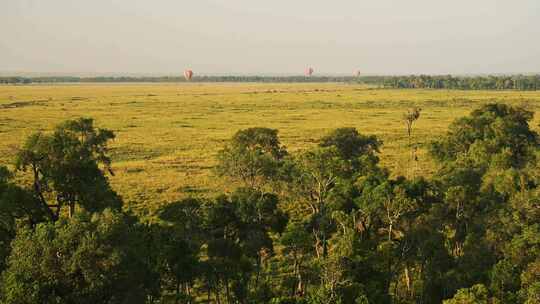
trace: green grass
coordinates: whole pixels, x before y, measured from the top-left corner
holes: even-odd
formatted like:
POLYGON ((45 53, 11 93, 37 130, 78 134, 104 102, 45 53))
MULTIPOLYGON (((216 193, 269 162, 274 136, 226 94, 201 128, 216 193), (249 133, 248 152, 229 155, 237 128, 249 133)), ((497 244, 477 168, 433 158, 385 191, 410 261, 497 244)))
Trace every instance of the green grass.
MULTIPOLYGON (((222 190, 230 190, 231 185, 212 174, 216 153, 238 129, 261 126, 279 129, 282 141, 292 153, 316 145, 318 139, 333 128, 349 126, 358 128, 363 134, 375 134, 384 141, 381 157, 382 163, 396 174, 406 173, 408 151, 405 125, 401 116, 411 105, 423 108, 420 119, 414 125, 414 141, 420 143, 419 160, 415 174, 428 175, 435 169, 425 152, 425 144, 443 134, 454 119, 468 114, 472 109, 489 102, 503 102, 513 104, 523 104, 536 112, 540 105, 540 92, 493 91, 401 90, 375 89, 357 85, 337 84, 194 84, 103 84, 28 86, 0 86, 0 163, 9 164, 13 161, 13 147, 20 146, 26 137, 37 130, 49 131, 56 124, 64 120, 84 116, 94 118, 98 126, 114 130, 118 138, 112 143, 113 167, 116 174, 111 180, 114 188, 123 196, 129 207, 142 214, 150 213, 163 204, 190 195, 210 195, 222 190)), ((538 129, 539 118, 536 114, 533 128, 538 129)))

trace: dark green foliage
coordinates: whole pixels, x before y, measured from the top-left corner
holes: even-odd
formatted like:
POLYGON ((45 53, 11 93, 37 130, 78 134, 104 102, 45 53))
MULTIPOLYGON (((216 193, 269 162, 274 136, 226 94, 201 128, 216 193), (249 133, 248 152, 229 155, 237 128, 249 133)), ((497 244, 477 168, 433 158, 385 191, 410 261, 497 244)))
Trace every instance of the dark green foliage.
POLYGON ((540 76, 536 75, 524 76, 520 75, 512 76, 493 76, 457 77, 448 75, 444 76, 416 75, 410 76, 397 76, 383 77, 382 81, 385 87, 394 88, 419 88, 442 89, 478 90, 536 90, 540 89, 540 76))
POLYGON ((322 147, 326 147, 333 146, 337 148, 342 158, 346 160, 352 160, 364 155, 378 153, 382 142, 378 140, 375 136, 366 136, 361 134, 354 128, 339 128, 336 129, 326 136, 322 138, 319 144, 322 147))
POLYGON ((430 152, 437 159, 441 161, 455 161, 465 156, 471 159, 475 164, 486 165, 493 159, 503 167, 523 167, 531 156, 531 150, 539 147, 538 134, 530 129, 528 123, 533 118, 533 113, 521 108, 516 108, 503 104, 488 104, 472 112, 470 117, 460 118, 452 124, 446 138, 433 144, 430 152))
POLYGON ((10 251, 10 242, 15 237, 17 222, 22 225, 28 225, 32 226, 46 219, 46 212, 37 203, 36 199, 31 192, 24 189, 17 185, 12 181, 13 175, 7 168, 0 166, 0 273, 4 268, 4 262, 10 251))
POLYGON ((460 289, 457 293, 452 299, 444 301, 444 304, 488 304, 488 291, 484 285, 478 284, 466 289, 460 289))
POLYGON ((68 121, 56 127, 54 133, 50 135, 41 133, 31 135, 17 154, 16 165, 17 169, 30 172, 33 179, 33 189, 41 207, 47 211, 50 219, 57 220, 63 207, 68 206, 70 215, 74 213, 75 207, 79 206, 89 211, 99 211, 109 207, 117 209, 121 208, 121 200, 110 187, 105 172, 113 173, 110 167, 111 161, 107 154, 108 150, 107 143, 114 138, 113 132, 105 129, 95 129, 92 119, 82 118, 77 120, 68 121))
POLYGON ((351 175, 360 174, 366 175, 375 169, 379 160, 376 154, 379 153, 379 149, 382 145, 382 142, 372 135, 370 136, 361 135, 355 128, 337 128, 329 134, 321 139, 319 146, 325 148, 330 147, 334 147, 337 151, 341 160, 342 160, 347 164, 347 168, 342 168, 346 170, 344 173, 351 175))
POLYGON ((277 134, 277 130, 265 128, 251 128, 238 131, 233 137, 228 145, 218 153, 218 165, 215 169, 220 176, 226 176, 241 182, 246 186, 260 189, 269 184, 276 181, 278 178, 282 161, 287 153, 285 148, 281 145, 277 134))
POLYGON ((193 297, 192 290, 197 278, 201 275, 202 268, 200 260, 200 253, 201 247, 204 243, 204 237, 202 213, 202 202, 196 199, 185 199, 185 200, 170 204, 161 209, 159 213, 159 217, 166 222, 166 225, 155 225, 153 228, 154 243, 157 248, 156 252, 159 257, 160 262, 158 266, 161 273, 161 287, 164 293, 169 292, 178 300, 183 299, 184 303, 193 297))
POLYGON ((205 275, 206 284, 213 288, 217 298, 222 287, 228 303, 233 299, 243 303, 249 298, 250 292, 249 286, 253 286, 255 292, 266 280, 263 268, 267 260, 274 252, 273 242, 271 238, 271 233, 282 233, 288 219, 277 207, 277 197, 272 194, 266 194, 250 189, 239 189, 229 197, 221 196, 211 203, 206 204, 203 217, 205 233, 207 235, 206 244, 208 259, 205 263, 207 271, 205 275))
POLYGON ((156 278, 146 263, 147 250, 142 237, 145 230, 130 217, 111 210, 105 210, 104 212, 91 215, 87 213, 79 213, 69 220, 63 219, 56 222, 39 224, 36 228, 20 228, 12 245, 13 249, 8 261, 8 267, 2 277, 2 290, 4 303, 144 303, 148 295, 153 293, 148 283, 156 278))
POLYGON ((11 176, 10 172, 4 167, 0 167, 0 274, 4 269, 5 265, 4 262, 9 252, 10 243, 15 234, 15 223, 13 213, 14 212, 10 197, 8 197, 9 193, 9 180, 11 176))
POLYGON ((175 293, 175 298, 195 296, 192 291, 196 283, 201 284, 209 297, 217 301, 223 297, 227 303, 234 301, 244 302, 249 298, 262 298, 269 299, 272 295, 264 291, 267 285, 265 265, 274 252, 272 235, 282 233, 287 223, 287 216, 278 207, 278 199, 276 195, 247 188, 240 188, 229 196, 223 195, 211 201, 194 199, 188 199, 164 207, 159 214, 160 218, 166 221, 166 226, 156 228, 159 236, 158 244, 162 263, 162 288, 175 293))

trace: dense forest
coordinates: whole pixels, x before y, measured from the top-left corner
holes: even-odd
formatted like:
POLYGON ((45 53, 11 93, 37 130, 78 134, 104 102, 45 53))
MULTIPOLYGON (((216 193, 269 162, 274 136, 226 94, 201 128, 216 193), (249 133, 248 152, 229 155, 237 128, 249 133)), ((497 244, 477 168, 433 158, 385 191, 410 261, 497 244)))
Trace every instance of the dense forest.
MULTIPOLYGON (((196 76, 189 81, 196 82, 244 82, 277 83, 316 82, 331 82, 360 83, 390 88, 419 88, 442 89, 479 90, 540 90, 540 75, 533 75, 525 76, 521 75, 507 76, 463 76, 459 77, 447 75, 441 76, 420 75, 404 76, 318 76, 314 75, 309 77, 303 76, 196 76)), ((102 76, 92 77, 79 77, 47 76, 45 77, 0 77, 0 84, 65 83, 104 83, 109 82, 118 83, 141 82, 187 82, 185 78, 180 76, 144 77, 127 76, 109 77, 102 76)))
MULTIPOLYGON (((540 303, 540 138, 530 125, 534 113, 522 108, 499 104, 486 104, 452 123, 445 136, 428 145, 429 153, 438 166, 431 178, 415 176, 414 169, 397 178, 379 164, 379 152, 383 143, 376 136, 364 134, 353 128, 333 129, 309 150, 291 153, 280 142, 277 129, 261 128, 240 129, 218 153, 215 177, 225 179, 238 189, 213 197, 192 197, 166 204, 152 217, 140 217, 124 209, 122 199, 109 184, 109 177, 115 170, 107 147, 116 134, 109 130, 98 128, 90 118, 65 121, 50 132, 38 132, 25 139, 15 151, 13 164, 0 169, 0 303, 271 303, 275 304, 460 303, 540 303)), ((421 118, 421 109, 412 109, 403 115, 404 133, 412 137, 415 122, 421 118)), ((415 166, 415 145, 411 138, 409 167, 415 166)))

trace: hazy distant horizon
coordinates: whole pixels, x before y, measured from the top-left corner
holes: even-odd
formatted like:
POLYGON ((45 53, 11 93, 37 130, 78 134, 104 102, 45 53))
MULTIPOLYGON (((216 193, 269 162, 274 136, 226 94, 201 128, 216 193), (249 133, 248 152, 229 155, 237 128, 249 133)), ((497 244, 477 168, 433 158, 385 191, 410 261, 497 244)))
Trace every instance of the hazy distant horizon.
POLYGON ((365 75, 451 74, 456 75, 500 74, 525 74, 540 73, 540 0, 474 0, 437 1, 423 0, 335 1, 281 0, 257 3, 246 0, 202 0, 184 1, 104 0, 84 1, 56 0, 17 0, 0 3, 0 74, 99 76, 118 75, 151 76, 180 75, 185 68, 192 68, 196 75, 299 75, 308 66, 313 66, 316 75, 350 75, 358 69, 365 75))
MULTIPOLYGON (((26 77, 30 78, 35 77, 78 77, 82 78, 101 77, 174 77, 184 78, 183 71, 178 71, 170 73, 136 73, 108 72, 98 73, 76 72, 35 72, 13 71, 0 71, 0 77, 26 77)), ((540 75, 540 72, 520 72, 518 73, 464 73, 460 74, 440 73, 423 73, 395 74, 389 73, 385 74, 365 73, 360 76, 365 77, 403 76, 416 76, 420 75, 439 76, 469 77, 480 76, 516 76, 521 75, 525 76, 536 75, 540 75)), ((222 77, 226 76, 241 77, 285 77, 304 76, 300 73, 266 73, 262 72, 257 74, 249 73, 197 73, 196 77, 222 77)), ((320 73, 313 76, 314 77, 356 77, 355 75, 342 73, 328 73, 324 74, 320 73)))

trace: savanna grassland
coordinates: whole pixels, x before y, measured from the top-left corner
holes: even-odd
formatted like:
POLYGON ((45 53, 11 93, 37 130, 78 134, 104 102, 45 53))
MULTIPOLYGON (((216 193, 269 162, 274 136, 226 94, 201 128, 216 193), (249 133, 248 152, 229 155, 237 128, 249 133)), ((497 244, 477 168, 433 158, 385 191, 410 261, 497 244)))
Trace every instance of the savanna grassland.
MULTIPOLYGON (((540 92, 506 91, 470 91, 414 89, 405 90, 372 88, 360 85, 311 83, 307 84, 192 84, 107 84, 0 86, 0 164, 12 164, 15 147, 21 145, 26 137, 37 130, 49 131, 57 124, 67 119, 83 116, 94 118, 97 126, 113 130, 117 136, 112 145, 113 167, 115 174, 111 179, 114 189, 122 195, 127 205, 140 214, 152 214, 160 205, 191 195, 205 195, 234 188, 213 173, 217 152, 237 130, 257 126, 279 129, 280 138, 291 152, 314 146, 320 137, 332 129, 340 127, 356 127, 362 134, 373 134, 384 141, 380 156, 383 164, 395 174, 430 175, 435 168, 425 152, 425 144, 443 134, 454 119, 467 115, 471 110, 489 102, 501 102, 516 105, 524 105, 537 113, 540 106, 540 92), (413 142, 419 146, 417 163, 409 165, 407 160, 410 152, 403 114, 412 106, 422 107, 420 119, 413 125, 413 142)), ((536 114, 531 127, 538 130, 540 117, 536 114)))

